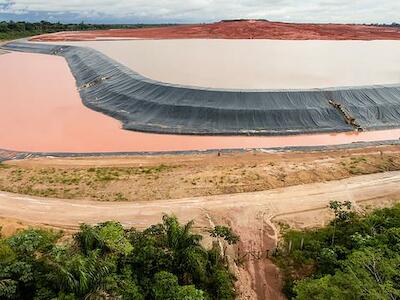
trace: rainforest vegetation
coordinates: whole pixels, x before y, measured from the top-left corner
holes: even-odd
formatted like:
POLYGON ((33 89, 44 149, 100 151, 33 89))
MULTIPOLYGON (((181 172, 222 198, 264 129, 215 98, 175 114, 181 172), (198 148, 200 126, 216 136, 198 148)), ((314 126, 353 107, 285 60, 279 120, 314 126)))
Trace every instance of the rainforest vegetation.
POLYGON ((369 214, 355 213, 350 202, 342 202, 332 201, 329 206, 336 216, 328 226, 319 229, 299 231, 284 229, 283 234, 283 240, 280 245, 275 260, 282 270, 285 278, 284 290, 289 299, 309 300, 318 299, 324 300, 349 299, 400 299, 400 204, 390 208, 379 209, 369 214))
POLYGON ((53 23, 45 21, 38 22, 32 23, 28 22, 0 21, 0 40, 9 40, 27 37, 41 34, 58 32, 63 31, 73 31, 96 30, 114 29, 129 28, 139 28, 159 26, 168 26, 168 24, 160 24, 156 25, 152 24, 131 24, 133 25, 125 24, 89 24, 83 23, 75 24, 53 23))
MULTIPOLYGON (((208 233, 214 241, 212 249, 206 249, 200 244, 202 237, 192 231, 193 222, 181 225, 175 217, 166 215, 161 222, 142 231, 133 228, 125 230, 119 222, 106 222, 95 226, 81 225, 80 230, 72 236, 65 236, 59 232, 33 228, 18 232, 13 236, 0 238, 0 299, 46 299, 63 300, 86 299, 173 299, 180 300, 221 299, 235 299, 234 276, 229 272, 223 249, 219 249, 219 243, 234 244, 240 240, 229 227, 217 226, 208 233)), ((327 226, 317 229, 298 231, 283 227, 282 232, 283 237, 273 258, 274 262, 280 267, 285 281, 284 291, 289 299, 307 300, 366 299, 400 299, 400 204, 368 213, 356 213, 350 202, 331 201, 330 207, 335 217, 327 226)))
POLYGON ((81 225, 80 230, 72 237, 67 237, 58 232, 40 229, 28 229, 17 233, 10 237, 0 239, 0 299, 33 299, 37 300, 48 299, 66 300, 83 299, 166 299, 175 300, 234 299, 234 277, 228 270, 226 262, 216 241, 231 243, 236 243, 239 239, 228 227, 218 226, 209 233, 216 240, 212 249, 207 250, 200 244, 201 236, 192 232, 192 221, 182 226, 174 216, 164 216, 162 223, 150 227, 143 231, 132 228, 126 231, 119 222, 106 222, 95 226, 81 225))

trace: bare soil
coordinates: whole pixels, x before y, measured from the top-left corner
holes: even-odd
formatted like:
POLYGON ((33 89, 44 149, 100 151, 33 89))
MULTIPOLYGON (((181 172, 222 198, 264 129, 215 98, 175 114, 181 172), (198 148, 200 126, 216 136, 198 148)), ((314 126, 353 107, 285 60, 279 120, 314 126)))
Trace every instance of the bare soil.
POLYGON ((400 29, 395 27, 382 27, 362 25, 336 24, 302 24, 260 21, 250 21, 222 22, 210 24, 199 24, 139 29, 121 29, 78 32, 66 32, 44 35, 32 38, 31 40, 40 41, 90 40, 106 38, 151 38, 164 39, 197 38, 232 39, 271 39, 294 40, 389 40, 400 39, 400 29))
POLYGON ((0 165, 0 190, 16 193, 38 196, 71 199, 110 201, 143 201, 239 193, 261 191, 290 186, 341 179, 357 175, 377 173, 387 171, 400 170, 400 146, 382 146, 361 149, 313 152, 266 153, 261 151, 251 151, 243 153, 221 154, 166 155, 158 156, 95 157, 89 158, 40 158, 6 162, 0 165))
MULTIPOLYGON (((358 176, 346 179, 323 183, 314 183, 259 192, 145 202, 122 202, 117 203, 43 198, 0 192, 0 217, 8 219, 0 219, 0 224, 7 225, 10 231, 26 224, 33 224, 69 230, 76 230, 81 222, 92 224, 112 219, 120 221, 124 226, 142 228, 159 222, 163 213, 174 213, 183 222, 194 219, 197 231, 207 236, 206 231, 215 224, 228 224, 242 237, 238 246, 227 248, 227 253, 231 262, 231 266, 237 277, 237 290, 239 299, 284 299, 281 290, 281 280, 279 271, 267 257, 275 247, 279 236, 276 222, 292 223, 294 228, 302 228, 322 224, 332 217, 326 210, 330 200, 349 200, 358 209, 389 205, 397 201, 400 193, 400 171, 358 176), (25 223, 15 223, 15 220, 20 220, 25 223)), ((210 239, 206 238, 204 242, 210 244, 210 239)))
POLYGON ((258 151, 218 155, 214 154, 146 156, 62 158, 43 158, 8 161, 0 165, 0 190, 12 192, 0 192, 0 219, 1 233, 7 236, 30 226, 61 229, 70 234, 75 231, 82 222, 93 224, 111 219, 117 220, 127 227, 145 228, 160 221, 162 213, 175 213, 183 223, 194 219, 197 231, 205 236, 204 244, 211 244, 206 230, 216 224, 228 224, 242 237, 239 245, 227 248, 232 270, 238 279, 237 284, 238 299, 284 299, 281 289, 282 281, 279 269, 269 260, 269 255, 277 245, 279 237, 279 225, 284 223, 294 228, 307 228, 321 226, 333 218, 326 207, 330 200, 350 200, 357 209, 368 209, 390 205, 398 201, 400 190, 400 170, 400 152, 400 146, 382 146, 360 149, 314 152, 267 153, 258 151))

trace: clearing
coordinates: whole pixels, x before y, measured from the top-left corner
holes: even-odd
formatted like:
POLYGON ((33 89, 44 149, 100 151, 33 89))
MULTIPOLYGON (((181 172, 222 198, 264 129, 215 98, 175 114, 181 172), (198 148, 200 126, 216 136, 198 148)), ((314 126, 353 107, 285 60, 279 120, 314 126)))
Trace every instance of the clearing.
POLYGON ((0 190, 10 192, 38 196, 71 199, 111 201, 142 201, 168 199, 249 192, 260 191, 309 183, 336 180, 358 175, 400 170, 400 146, 383 146, 361 149, 313 152, 285 152, 271 153, 260 151, 250 151, 242 153, 202 154, 145 156, 73 158, 43 158, 9 161, 0 165, 0 190))
POLYGON ((20 195, 3 192, 0 193, 0 217, 4 217, 0 222, 9 234, 14 229, 22 228, 23 224, 13 220, 21 220, 27 224, 36 225, 48 225, 73 231, 82 222, 91 224, 113 219, 128 227, 133 226, 141 228, 157 223, 164 213, 173 213, 183 221, 194 220, 198 230, 202 232, 216 224, 228 224, 240 235, 241 241, 238 246, 228 249, 230 257, 240 259, 241 264, 233 264, 233 270, 238 279, 237 286, 240 299, 283 299, 280 289, 281 283, 279 271, 268 258, 268 253, 275 248, 278 238, 278 231, 273 221, 292 224, 296 228, 316 226, 328 221, 331 217, 326 208, 330 200, 351 200, 354 206, 361 210, 361 205, 380 206, 395 202, 400 192, 400 171, 360 176, 326 183, 317 183, 258 192, 250 193, 146 202, 122 203, 99 202, 41 198, 20 195))

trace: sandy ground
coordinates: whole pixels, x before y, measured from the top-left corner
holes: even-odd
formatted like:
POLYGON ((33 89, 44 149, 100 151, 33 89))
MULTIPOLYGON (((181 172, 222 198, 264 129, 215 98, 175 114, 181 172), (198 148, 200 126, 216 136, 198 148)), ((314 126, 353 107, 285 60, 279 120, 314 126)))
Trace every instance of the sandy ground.
POLYGON ((333 145, 364 141, 397 140, 400 136, 400 130, 391 130, 359 133, 321 134, 302 136, 253 137, 183 136, 149 134, 122 130, 119 122, 114 119, 93 111, 83 106, 72 75, 65 60, 61 57, 22 53, 11 53, 0 56, 0 105, 1 109, 0 128, 0 149, 26 151, 59 152, 166 151, 221 149, 256 148, 265 148, 289 146, 333 145))
MULTIPOLYGON (((332 217, 326 208, 329 200, 349 200, 354 202, 356 208, 388 205, 399 199, 400 181, 400 171, 383 172, 400 169, 400 146, 385 146, 365 149, 317 152, 264 153, 256 152, 230 154, 155 156, 72 158, 42 158, 7 162, 0 166, 0 183, 5 186, 15 186, 26 187, 36 180, 37 188, 49 187, 64 192, 68 189, 74 190, 78 186, 77 195, 83 195, 86 191, 81 184, 87 180, 92 183, 85 188, 92 188, 100 193, 110 192, 110 186, 122 193, 129 187, 133 187, 135 195, 140 193, 140 187, 147 191, 147 201, 126 202, 121 199, 117 202, 105 202, 56 198, 44 198, 5 192, 0 192, 0 224, 3 234, 8 235, 27 226, 41 226, 62 229, 71 234, 82 221, 92 224, 111 219, 119 220, 126 226, 146 227, 159 221, 163 213, 175 213, 183 222, 193 219, 199 232, 204 234, 212 224, 229 224, 242 238, 238 246, 227 248, 232 262, 239 257, 243 263, 238 265, 232 263, 232 269, 238 278, 237 287, 240 299, 283 299, 281 292, 281 279, 279 271, 266 256, 275 248, 279 236, 277 224, 284 222, 295 228, 306 228, 323 225, 332 217), (213 193, 217 192, 226 194, 214 196, 188 197, 200 193, 213 193), (129 170, 133 177, 127 178, 115 174, 129 170), (259 192, 232 194, 228 192, 242 192, 247 190, 268 189, 259 192), (180 199, 157 198, 166 195, 170 198, 180 194, 180 199), (380 173, 353 177, 356 175, 380 172, 380 173), (76 184, 82 174, 83 182, 76 184), (99 175, 100 183, 93 179, 99 175), (164 193, 169 189, 169 194, 164 193)), ((205 243, 211 242, 206 238, 205 243)))
POLYGON ((296 24, 276 22, 256 21, 251 21, 225 22, 221 22, 210 24, 199 24, 174 26, 155 28, 110 30, 78 32, 65 32, 46 35, 34 38, 36 40, 92 40, 98 38, 153 38, 165 39, 172 38, 193 38, 234 39, 272 39, 295 40, 365 40, 400 39, 400 29, 393 27, 382 27, 358 25, 334 24, 296 24))
POLYGON ((290 223, 296 213, 301 215, 295 224, 297 228, 319 225, 327 221, 330 216, 325 211, 330 200, 350 200, 357 206, 364 202, 370 204, 397 201, 400 190, 400 171, 376 174, 360 176, 338 181, 311 184, 261 192, 207 197, 132 203, 111 203, 40 198, 0 192, 0 217, 7 218, 0 221, 19 220, 27 224, 52 226, 71 230, 83 222, 92 224, 112 219, 120 221, 126 226, 146 227, 159 221, 163 213, 175 213, 182 221, 195 220, 197 228, 209 228, 212 224, 229 224, 241 237, 241 244, 230 253, 232 257, 238 255, 247 257, 243 265, 236 267, 236 274, 239 278, 238 287, 241 299, 281 299, 279 272, 267 258, 257 259, 255 255, 274 249, 277 242, 278 232, 272 220, 279 218, 280 222, 285 221, 287 216, 290 223), (303 214, 313 212, 312 217, 303 214))
POLYGON ((76 199, 111 201, 150 201, 156 199, 169 199, 259 191, 309 183, 330 181, 358 175, 400 170, 400 146, 384 146, 364 149, 310 152, 267 153, 260 151, 251 151, 243 153, 203 154, 181 155, 71 158, 43 158, 9 161, 0 165, 0 190, 36 196, 76 199))
POLYGON ((236 89, 305 89, 352 86, 364 86, 382 84, 400 84, 400 41, 290 41, 268 40, 228 40, 182 39, 180 40, 141 40, 117 41, 62 42, 62 44, 90 47, 103 53, 146 77, 163 82, 201 87, 236 89))

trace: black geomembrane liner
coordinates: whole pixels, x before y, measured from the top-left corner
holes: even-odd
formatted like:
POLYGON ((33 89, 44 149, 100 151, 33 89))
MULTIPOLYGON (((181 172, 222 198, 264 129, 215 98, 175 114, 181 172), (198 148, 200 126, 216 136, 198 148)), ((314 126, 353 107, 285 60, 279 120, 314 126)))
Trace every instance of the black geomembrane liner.
POLYGON ((7 50, 57 55, 65 58, 76 80, 83 103, 89 108, 104 113, 121 121, 125 129, 140 131, 160 133, 206 135, 283 135, 309 133, 353 131, 355 126, 346 123, 343 116, 328 100, 340 103, 364 130, 386 129, 400 127, 400 85, 384 85, 340 88, 297 90, 239 90, 200 88, 159 82, 145 77, 97 51, 91 48, 42 44, 22 42, 12 42, 1 47, 7 50))

